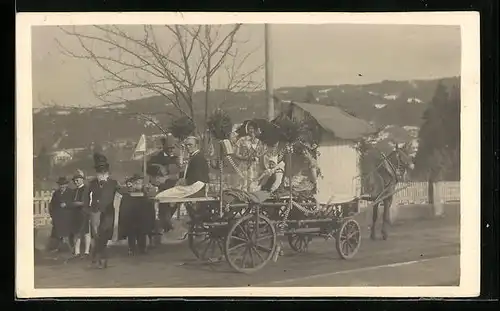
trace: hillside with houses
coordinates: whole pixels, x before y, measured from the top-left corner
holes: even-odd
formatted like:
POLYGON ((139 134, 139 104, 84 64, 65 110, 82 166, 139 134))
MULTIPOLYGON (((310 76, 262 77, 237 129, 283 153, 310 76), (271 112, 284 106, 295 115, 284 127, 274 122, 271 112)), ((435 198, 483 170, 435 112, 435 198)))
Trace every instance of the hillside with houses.
MULTIPOLYGON (((96 105, 93 109, 56 106, 34 109, 33 114, 34 144, 34 158, 42 154, 49 157, 54 167, 65 167, 64 172, 82 165, 91 167, 91 150, 102 149, 114 163, 126 163, 130 161, 135 144, 142 133, 148 135, 149 140, 148 144, 152 150, 157 149, 160 133, 159 129, 151 122, 146 121, 137 115, 145 114, 151 117, 153 121, 166 128, 178 112, 164 97, 156 96, 114 104, 96 105)), ((275 107, 277 112, 284 108, 287 101, 295 101, 338 106, 353 115, 366 120, 380 128, 395 126, 404 127, 416 140, 419 129, 423 122, 423 116, 433 96, 439 81, 448 88, 459 84, 459 76, 436 80, 390 81, 361 85, 348 85, 289 87, 277 89, 275 107)), ((209 112, 218 107, 227 111, 235 124, 250 118, 265 118, 267 110, 264 91, 230 93, 223 91, 212 91, 210 95, 209 112)), ((195 94, 195 115, 197 119, 204 119, 205 92, 199 92, 195 94)), ((59 171, 51 171, 51 175, 59 171)))

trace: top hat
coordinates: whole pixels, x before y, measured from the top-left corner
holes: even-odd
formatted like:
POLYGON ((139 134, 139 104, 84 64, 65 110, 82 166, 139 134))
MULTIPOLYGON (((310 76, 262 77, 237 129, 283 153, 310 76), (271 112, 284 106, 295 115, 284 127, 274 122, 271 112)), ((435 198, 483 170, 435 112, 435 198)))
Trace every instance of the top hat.
POLYGON ((69 182, 66 177, 59 177, 58 181, 57 179, 57 184, 60 185, 65 185, 69 183, 69 182))
POLYGON ((73 179, 77 179, 80 178, 85 179, 85 176, 82 170, 78 169, 77 168, 75 175, 74 173, 73 179))
POLYGON ((161 141, 163 146, 167 148, 174 148, 175 146, 175 141, 174 137, 170 134, 165 137, 162 137, 161 141))
POLYGON ((94 153, 94 167, 97 173, 103 173, 108 172, 109 168, 109 163, 107 162, 107 158, 103 155, 99 153, 94 153))

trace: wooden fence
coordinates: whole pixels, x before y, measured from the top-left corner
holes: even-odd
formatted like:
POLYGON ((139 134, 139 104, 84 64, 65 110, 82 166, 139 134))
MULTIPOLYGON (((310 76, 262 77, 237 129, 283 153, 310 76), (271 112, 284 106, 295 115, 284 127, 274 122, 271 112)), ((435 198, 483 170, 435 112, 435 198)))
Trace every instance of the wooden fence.
MULTIPOLYGON (((399 187, 408 187, 395 194, 393 201, 398 205, 421 204, 428 204, 432 202, 429 197, 429 186, 427 182, 410 182, 412 183, 399 185, 399 187)), ((438 201, 443 204, 460 202, 460 182, 438 182, 433 184, 433 198, 434 202, 438 201)))
POLYGON ((52 191, 36 191, 33 200, 33 218, 35 227, 45 226, 46 225, 51 224, 51 219, 49 213, 49 205, 52 195, 52 191))
MULTIPOLYGON (((422 204, 429 204, 430 201, 428 195, 428 182, 414 182, 407 184, 402 184, 399 186, 407 187, 394 195, 394 204, 399 205, 422 204)), ((51 224, 48 208, 52 193, 52 191, 36 191, 33 201, 34 226, 37 227, 43 226, 51 224)), ((443 204, 460 202, 460 182, 438 182, 433 185, 434 197, 434 202, 438 201, 443 204)), ((173 216, 178 218, 187 214, 184 208, 180 208, 178 213, 173 216)), ((116 203, 120 203, 118 199, 116 203)))

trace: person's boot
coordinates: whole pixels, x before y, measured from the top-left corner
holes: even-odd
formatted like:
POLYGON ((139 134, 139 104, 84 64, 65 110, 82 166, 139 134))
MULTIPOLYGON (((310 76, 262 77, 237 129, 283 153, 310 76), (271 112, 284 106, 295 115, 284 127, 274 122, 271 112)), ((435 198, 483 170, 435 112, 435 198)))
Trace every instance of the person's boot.
POLYGON ((100 259, 97 266, 98 269, 106 269, 108 267, 108 263, 107 258, 102 258, 104 259, 100 259))
POLYGON ((102 251, 101 255, 99 259, 98 266, 99 269, 106 269, 108 265, 107 256, 107 250, 105 246, 104 249, 102 251))
POLYGON ((96 255, 94 248, 91 252, 90 256, 91 258, 91 262, 89 266, 89 268, 97 268, 98 263, 99 263, 100 257, 97 253, 96 255))
POLYGON ((96 258, 92 258, 91 261, 90 265, 89 263, 89 268, 93 268, 91 269, 97 268, 98 264, 98 260, 96 258))

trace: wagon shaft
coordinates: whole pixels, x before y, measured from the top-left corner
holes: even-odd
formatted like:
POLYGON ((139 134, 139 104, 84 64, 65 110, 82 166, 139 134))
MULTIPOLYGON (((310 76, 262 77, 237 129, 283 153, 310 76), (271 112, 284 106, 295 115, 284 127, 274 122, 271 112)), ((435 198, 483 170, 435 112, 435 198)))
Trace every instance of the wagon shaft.
MULTIPOLYGON (((383 195, 378 198, 370 204, 370 206, 374 206, 374 205, 378 204, 387 198, 392 196, 397 193, 409 187, 409 185, 408 185, 395 189, 395 190, 388 194, 383 195)), ((389 188, 387 188, 380 194, 384 194, 389 188)))

